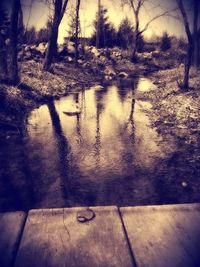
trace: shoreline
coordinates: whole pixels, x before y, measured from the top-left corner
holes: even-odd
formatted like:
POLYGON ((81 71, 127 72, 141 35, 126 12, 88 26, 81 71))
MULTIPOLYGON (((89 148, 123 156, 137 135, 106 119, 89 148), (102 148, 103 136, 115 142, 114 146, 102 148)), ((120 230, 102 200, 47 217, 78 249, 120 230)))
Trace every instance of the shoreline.
MULTIPOLYGON (((109 81, 105 81, 104 76, 104 72, 101 70, 94 70, 94 63, 89 67, 81 65, 76 69, 73 64, 68 64, 63 62, 55 63, 52 73, 46 72, 42 70, 42 64, 33 60, 23 62, 20 66, 21 70, 21 84, 17 87, 5 85, 1 85, 2 88, 0 98, 4 98, 5 104, 0 111, 0 124, 5 123, 13 125, 17 128, 21 128, 25 126, 27 116, 35 108, 55 99, 58 99, 70 93, 82 90, 96 85, 114 83, 116 79, 109 81)), ((121 65, 119 60, 115 66, 115 70, 118 74, 124 71, 132 78, 135 76, 146 76, 150 78, 157 87, 156 91, 146 92, 142 93, 142 98, 152 101, 153 107, 151 114, 149 114, 150 120, 159 133, 173 132, 173 128, 177 124, 173 124, 173 120, 169 110, 170 101, 178 96, 195 95, 200 97, 197 88, 200 84, 200 79, 198 79, 198 73, 192 71, 191 78, 191 84, 194 89, 187 92, 180 92, 177 81, 182 76, 181 70, 174 69, 176 68, 157 71, 151 71, 149 75, 145 75, 145 73, 149 72, 148 65, 140 64, 134 64, 129 61, 125 61, 121 65)), ((176 102, 175 100, 170 108, 177 111, 176 102)), ((182 103, 184 103, 183 98, 182 103)))

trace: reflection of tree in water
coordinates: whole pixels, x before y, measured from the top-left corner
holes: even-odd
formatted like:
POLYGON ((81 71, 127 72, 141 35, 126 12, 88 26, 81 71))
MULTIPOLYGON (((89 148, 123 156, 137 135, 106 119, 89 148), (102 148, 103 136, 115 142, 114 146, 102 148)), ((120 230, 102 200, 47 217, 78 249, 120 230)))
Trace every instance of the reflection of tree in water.
MULTIPOLYGON (((127 123, 125 125, 125 129, 128 129, 130 126, 130 140, 133 145, 135 142, 135 129, 134 116, 135 100, 135 91, 137 88, 138 83, 139 79, 138 78, 134 78, 136 79, 132 80, 131 84, 131 88, 130 89, 130 86, 128 90, 129 94, 131 89, 131 105, 130 113, 127 123)), ((119 93, 120 91, 120 90, 125 90, 124 89, 122 86, 122 89, 120 87, 119 93)))
POLYGON ((63 133, 60 121, 60 119, 53 102, 51 102, 48 106, 54 130, 56 141, 57 139, 58 150, 59 162, 59 166, 61 181, 61 185, 63 196, 65 200, 67 206, 82 205, 82 204, 86 205, 90 205, 95 204, 96 198, 96 187, 93 188, 87 181, 87 177, 83 177, 78 168, 76 162, 73 162, 72 154, 67 140, 63 133))
POLYGON ((102 101, 103 99, 104 93, 103 89, 102 91, 96 92, 96 134, 95 139, 96 141, 94 146, 95 150, 96 165, 96 169, 98 170, 100 169, 101 147, 101 134, 100 121, 100 117, 102 112, 104 108, 102 101))
POLYGON ((137 88, 137 86, 139 79, 140 78, 136 77, 133 79, 121 79, 118 84, 118 93, 121 100, 123 102, 125 101, 128 94, 129 94, 130 90, 134 90, 133 91, 137 88))
POLYGON ((131 133, 130 134, 130 140, 133 145, 135 142, 135 126, 134 119, 133 114, 134 116, 135 101, 134 94, 132 91, 131 107, 131 109, 127 125, 127 128, 130 124, 131 133))
POLYGON ((126 131, 128 135, 128 140, 129 144, 125 143, 124 147, 127 147, 122 155, 122 162, 124 162, 124 167, 126 166, 128 171, 130 168, 130 164, 132 164, 134 155, 133 150, 134 152, 135 136, 135 124, 134 119, 135 99, 135 91, 137 88, 138 83, 139 79, 137 77, 134 79, 126 81, 125 79, 124 83, 120 83, 121 87, 118 88, 118 93, 121 100, 122 101, 127 101, 127 98, 131 98, 130 107, 130 113, 128 117, 128 119, 123 127, 123 135, 125 130, 126 131), (127 148, 131 148, 130 144, 132 144, 132 149, 130 150, 127 148))
MULTIPOLYGON (((74 99, 76 104, 79 108, 81 112, 82 113, 83 113, 85 106, 85 94, 83 90, 81 93, 78 92, 74 94, 74 99)), ((81 133, 81 116, 82 115, 78 114, 76 116, 77 121, 76 126, 77 139, 78 137, 77 142, 80 144, 81 143, 83 139, 81 133)))
POLYGON ((58 148, 59 166, 60 174, 62 182, 61 183, 61 187, 63 191, 63 196, 65 200, 69 194, 68 189, 68 183, 70 182, 71 170, 70 165, 71 167, 70 156, 70 151, 68 143, 66 138, 63 134, 59 116, 57 112, 53 101, 48 104, 48 108, 50 113, 51 118, 55 136, 57 142, 58 148))

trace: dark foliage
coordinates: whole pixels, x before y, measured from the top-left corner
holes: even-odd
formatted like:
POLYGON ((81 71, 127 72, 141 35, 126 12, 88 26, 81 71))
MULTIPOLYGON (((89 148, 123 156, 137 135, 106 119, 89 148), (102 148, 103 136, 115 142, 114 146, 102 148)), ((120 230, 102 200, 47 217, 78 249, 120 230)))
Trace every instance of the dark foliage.
POLYGON ((45 28, 40 29, 37 33, 37 43, 48 42, 49 36, 49 31, 50 33, 49 29, 45 28))
POLYGON ((41 28, 39 31, 36 31, 35 27, 28 28, 24 33, 23 38, 23 43, 28 44, 38 44, 44 42, 48 42, 52 24, 51 21, 48 20, 46 24, 46 27, 41 28))
MULTIPOLYGON (((99 46, 100 48, 109 47, 114 47, 117 43, 117 34, 113 24, 109 22, 107 15, 107 9, 105 9, 102 5, 100 9, 99 26, 99 46)), ((91 41, 91 45, 96 45, 96 41, 98 22, 98 14, 96 15, 96 19, 94 22, 94 33, 92 36, 91 41)))
POLYGON ((171 47, 171 40, 167 32, 165 32, 162 37, 161 40, 160 48, 162 52, 163 50, 163 52, 169 50, 171 47))
POLYGON ((143 35, 140 35, 138 39, 138 50, 136 51, 140 52, 143 52, 144 51, 145 41, 143 35))
POLYGON ((128 19, 129 18, 125 18, 120 24, 117 35, 117 40, 118 46, 122 48, 123 49, 127 49, 133 44, 134 38, 134 29, 131 23, 128 19))
POLYGON ((24 34, 23 39, 23 43, 30 44, 35 44, 37 40, 36 30, 35 27, 30 27, 32 28, 27 29, 24 34))

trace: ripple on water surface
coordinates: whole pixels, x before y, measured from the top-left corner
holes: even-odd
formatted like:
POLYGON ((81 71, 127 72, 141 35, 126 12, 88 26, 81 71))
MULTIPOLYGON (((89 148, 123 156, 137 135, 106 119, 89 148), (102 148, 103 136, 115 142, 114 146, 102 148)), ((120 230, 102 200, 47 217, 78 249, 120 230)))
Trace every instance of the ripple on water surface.
MULTIPOLYGON (((147 111, 152 108, 151 103, 135 100, 135 91, 146 91, 155 89, 153 84, 148 79, 140 78, 131 88, 112 86, 95 90, 95 88, 72 94, 43 106, 33 111, 28 119, 28 140, 20 145, 20 150, 23 155, 25 170, 20 170, 17 185, 13 190, 19 195, 19 201, 27 203, 28 207, 50 207, 86 205, 107 205, 111 204, 124 205, 131 205, 156 202, 157 194, 153 179, 153 174, 158 163, 167 157, 156 131, 150 125, 147 111)), ((14 168, 19 168, 18 160, 13 157, 14 168)), ((4 205, 12 205, 12 201, 4 205)))

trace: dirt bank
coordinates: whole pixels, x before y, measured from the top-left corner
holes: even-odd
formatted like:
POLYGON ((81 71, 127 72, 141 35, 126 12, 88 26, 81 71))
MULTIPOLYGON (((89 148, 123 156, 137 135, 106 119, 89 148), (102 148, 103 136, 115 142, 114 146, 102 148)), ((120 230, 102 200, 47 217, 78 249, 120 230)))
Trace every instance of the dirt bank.
POLYGON ((22 125, 24 119, 26 114, 32 109, 52 99, 60 97, 67 94, 71 91, 76 90, 80 90, 88 87, 98 82, 101 77, 93 73, 87 69, 82 68, 84 67, 75 68, 73 64, 69 65, 70 64, 58 63, 54 64, 53 71, 52 73, 46 72, 42 70, 42 64, 32 60, 23 62, 20 66, 21 72, 21 83, 17 86, 10 86, 1 84, 0 97, 2 105, 0 111, 0 122, 9 123, 18 127, 22 125))
POLYGON ((190 88, 186 93, 181 91, 178 85, 182 76, 182 70, 172 69, 168 70, 161 71, 154 73, 152 77, 157 87, 156 91, 148 92, 148 98, 153 102, 153 107, 154 123, 157 128, 158 132, 162 134, 166 137, 169 135, 172 135, 189 144, 194 144, 197 142, 198 134, 200 131, 200 116, 199 118, 200 110, 200 71, 191 70, 190 88))
MULTIPOLYGON (((155 90, 143 94, 142 97, 148 100, 152 103, 153 107, 150 114, 148 114, 153 127, 155 127, 162 140, 166 141, 166 150, 171 151, 171 155, 167 165, 165 179, 161 179, 160 189, 161 187, 165 195, 171 183, 174 189, 171 195, 171 199, 177 197, 181 203, 199 201, 200 175, 200 92, 200 71, 191 70, 190 89, 186 92, 181 92, 176 81, 180 81, 180 77, 182 77, 182 70, 171 69, 157 72, 153 74, 152 78, 157 86, 155 90), (188 194, 193 197, 188 199, 188 194)), ((159 169, 157 171, 159 174, 159 169)))

